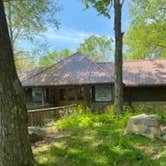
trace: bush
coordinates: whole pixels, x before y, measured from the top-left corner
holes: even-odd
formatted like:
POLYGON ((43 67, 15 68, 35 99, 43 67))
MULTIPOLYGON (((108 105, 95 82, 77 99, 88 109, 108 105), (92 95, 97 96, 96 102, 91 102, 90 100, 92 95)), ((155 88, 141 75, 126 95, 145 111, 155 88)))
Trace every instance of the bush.
MULTIPOLYGON (((149 114, 156 114, 161 118, 161 122, 164 123, 166 123, 166 104, 157 104, 150 103, 146 104, 137 104, 133 105, 134 109, 134 113, 132 114, 140 114, 144 113, 149 114)), ((124 109, 125 113, 126 111, 129 112, 129 111, 132 112, 132 111, 131 107, 127 106, 125 106, 124 109)))
POLYGON ((115 112, 114 106, 109 106, 105 108, 104 113, 100 114, 93 112, 92 112, 90 108, 79 105, 76 107, 71 109, 65 110, 65 114, 64 117, 57 122, 56 125, 59 128, 84 128, 91 127, 95 124, 96 125, 107 123, 111 123, 117 126, 118 127, 122 127, 126 126, 128 120, 130 116, 144 113, 149 114, 157 114, 161 119, 162 123, 166 123, 166 105, 156 105, 140 104, 136 104, 138 105, 134 105, 134 113, 131 107, 127 105, 124 105, 123 110, 123 112, 119 115, 117 116, 115 112))
POLYGON ((130 116, 140 113, 144 112, 145 107, 138 107, 138 110, 134 113, 131 112, 131 108, 127 106, 124 107, 123 113, 118 116, 115 114, 113 106, 106 108, 105 113, 101 114, 92 113, 89 108, 85 108, 79 105, 75 110, 70 111, 61 119, 54 123, 54 131, 59 132, 60 137, 55 138, 55 144, 53 143, 51 148, 35 154, 37 161, 41 164, 49 166, 57 165, 78 166, 111 166, 109 165, 117 166, 121 165, 128 166, 141 166, 139 165, 147 166, 166 165, 166 157, 162 155, 156 159, 150 158, 155 154, 164 154, 165 152, 164 146, 158 141, 155 142, 148 139, 140 136, 130 135, 124 135, 124 129, 128 120, 130 116), (146 150, 141 150, 144 148, 146 150))

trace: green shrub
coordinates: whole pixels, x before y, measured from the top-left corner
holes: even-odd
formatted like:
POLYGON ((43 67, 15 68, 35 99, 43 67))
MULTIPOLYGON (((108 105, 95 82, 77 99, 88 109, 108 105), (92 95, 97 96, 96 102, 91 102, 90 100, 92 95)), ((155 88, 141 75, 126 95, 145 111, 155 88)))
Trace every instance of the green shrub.
MULTIPOLYGON (((161 118, 161 122, 164 123, 166 123, 166 104, 158 104, 149 103, 145 104, 134 104, 133 106, 134 108, 134 113, 132 114, 139 114, 143 113, 150 114, 156 114, 161 118)), ((124 107, 124 112, 133 112, 133 109, 132 111, 131 107, 127 106, 124 107)))
POLYGON ((152 155, 156 154, 160 156, 159 154, 165 154, 165 150, 164 145, 162 142, 151 140, 140 136, 132 135, 124 135, 124 129, 128 120, 130 116, 144 112, 149 110, 142 106, 137 107, 137 111, 133 113, 130 107, 126 106, 124 107, 124 111, 118 117, 115 113, 113 107, 107 107, 105 113, 101 114, 92 113, 89 108, 85 108, 79 105, 75 110, 68 111, 63 118, 54 123, 53 131, 59 132, 61 137, 55 139, 55 144, 53 143, 51 148, 46 149, 46 150, 39 153, 35 153, 35 157, 38 162, 38 166, 53 166, 57 165, 74 166, 113 166, 122 166, 120 165, 129 166, 154 166, 158 165, 159 166, 166 165, 166 156, 162 155, 156 159, 152 159, 152 155))

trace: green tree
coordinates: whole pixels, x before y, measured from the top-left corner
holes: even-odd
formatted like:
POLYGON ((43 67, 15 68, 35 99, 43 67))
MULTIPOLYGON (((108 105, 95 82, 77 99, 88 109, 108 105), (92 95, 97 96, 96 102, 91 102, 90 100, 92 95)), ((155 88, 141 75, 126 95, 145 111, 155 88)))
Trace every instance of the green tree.
POLYGON ((4 6, 3 5, 2 0, 0 0, 0 166, 33 166, 34 162, 31 148, 29 140, 27 124, 27 111, 24 99, 24 95, 22 87, 17 75, 15 66, 14 61, 13 53, 9 36, 7 24, 5 16, 4 6))
POLYGON ((17 45, 18 41, 23 40, 28 40, 33 46, 31 53, 31 55, 34 51, 38 53, 39 55, 39 51, 38 47, 43 48, 39 46, 42 45, 46 45, 46 41, 40 39, 36 37, 42 34, 40 33, 46 31, 48 26, 56 27, 55 28, 56 30, 59 26, 59 23, 56 17, 57 12, 59 12, 61 8, 58 5, 58 4, 57 0, 53 1, 54 0, 9 0, 4 2, 8 26, 9 33, 13 49, 15 50, 14 52, 14 56, 16 60, 16 65, 20 67, 19 63, 23 67, 27 67, 26 63, 29 64, 31 57, 28 57, 28 56, 23 50, 21 55, 20 56, 20 51, 17 50, 17 45), (25 66, 22 65, 24 64, 25 66))
POLYGON ((34 59, 35 57, 30 54, 32 53, 25 51, 18 51, 14 54, 16 55, 15 58, 15 62, 16 68, 30 68, 35 67, 36 64, 35 63, 34 59))
POLYGON ((122 41, 123 37, 123 33, 121 31, 121 11, 124 0, 82 0, 85 5, 88 9, 89 5, 91 5, 101 14, 108 18, 110 18, 110 13, 109 15, 110 9, 113 5, 114 7, 114 16, 115 42, 115 103, 114 101, 116 112, 119 113, 122 111, 123 105, 123 92, 122 73, 122 65, 123 61, 122 54, 123 43, 122 41))
POLYGON ((28 39, 33 40, 35 35, 39 35, 40 33, 41 32, 46 30, 48 26, 53 26, 56 28, 58 28, 59 23, 56 18, 56 15, 60 8, 57 4, 57 0, 9 0, 4 2, 7 19, 9 32, 11 41, 14 46, 15 46, 17 40, 20 39, 28 39))
POLYGON ((166 37, 166 13, 165 15, 166 5, 165 0, 145 0, 147 1, 139 0, 134 0, 129 2, 131 24, 125 36, 125 40, 124 41, 127 46, 127 53, 126 51, 127 57, 125 58, 132 59, 140 59, 151 58, 166 57, 166 45, 165 41, 166 37))
POLYGON ((79 48, 78 49, 81 53, 85 55, 91 59, 95 61, 101 61, 106 60, 111 56, 112 48, 111 50, 111 45, 113 41, 112 38, 110 38, 103 36, 99 37, 92 35, 94 36, 91 36, 86 39, 81 43, 79 48))
POLYGON ((65 58, 68 56, 69 56, 73 53, 68 49, 64 49, 60 51, 55 51, 48 53, 48 54, 41 57, 40 56, 39 62, 39 66, 44 67, 44 66, 48 66, 52 65, 65 58))
POLYGON ((38 51, 38 47, 43 48, 39 46, 42 45, 46 45, 46 41, 45 40, 41 40, 37 37, 43 33, 40 33, 46 31, 49 26, 53 26, 57 30, 59 26, 59 22, 56 18, 56 14, 62 9, 58 6, 58 1, 56 0, 5 0, 4 3, 6 14, 8 26, 9 33, 13 49, 14 49, 14 56, 16 61, 16 65, 20 64, 20 62, 25 62, 21 64, 22 67, 26 67, 26 63, 28 63, 29 64, 31 57, 28 57, 26 53, 25 55, 23 50, 22 53, 22 57, 20 57, 20 52, 21 51, 17 50, 18 41, 23 40, 21 41, 28 40, 33 46, 31 49, 31 54, 38 51), (21 58, 23 61, 20 60, 21 58), (22 65, 25 64, 25 66, 22 65), (19 57, 16 56, 18 55, 19 57), (25 57, 27 58, 22 58, 25 57), (18 61, 19 58, 19 62, 18 61))

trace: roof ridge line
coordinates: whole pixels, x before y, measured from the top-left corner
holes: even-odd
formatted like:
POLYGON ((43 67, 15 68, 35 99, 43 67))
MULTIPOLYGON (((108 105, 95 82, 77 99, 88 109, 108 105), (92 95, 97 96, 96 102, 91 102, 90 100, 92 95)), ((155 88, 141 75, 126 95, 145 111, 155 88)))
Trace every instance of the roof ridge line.
MULTIPOLYGON (((91 60, 86 56, 83 57, 87 58, 90 62, 98 67, 104 72, 106 72, 109 76, 110 73, 108 71, 98 64, 96 64, 98 63, 91 60)), ((112 76, 110 77, 114 79, 112 76)), ((81 55, 83 56, 82 54, 81 55)))
POLYGON ((37 73, 23 81, 23 82, 29 80, 27 79, 31 79, 31 78, 36 76, 44 72, 58 64, 71 57, 78 53, 78 52, 75 53, 67 57, 52 65, 48 67, 47 67, 43 70, 37 73))

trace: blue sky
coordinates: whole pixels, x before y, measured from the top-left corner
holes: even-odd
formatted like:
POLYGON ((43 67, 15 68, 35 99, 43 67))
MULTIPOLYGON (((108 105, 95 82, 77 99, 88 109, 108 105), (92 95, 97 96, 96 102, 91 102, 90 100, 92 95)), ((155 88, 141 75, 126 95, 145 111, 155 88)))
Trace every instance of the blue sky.
MULTIPOLYGON (((53 49, 59 50, 64 48, 68 48, 74 51, 79 45, 83 40, 91 35, 95 35, 99 36, 104 35, 110 37, 114 37, 114 31, 113 20, 114 22, 113 13, 113 9, 110 11, 112 18, 108 19, 100 15, 100 17, 94 8, 91 8, 87 10, 84 9, 83 5, 80 0, 59 0, 59 4, 63 6, 63 10, 57 14, 57 18, 60 22, 61 23, 60 28, 61 29, 57 30, 53 27, 49 27, 47 31, 42 34, 43 36, 43 40, 46 40, 50 48, 53 49)), ((124 4, 123 8, 122 23, 122 28, 124 32, 127 28, 129 24, 128 17, 128 11, 127 4, 124 4)), ((25 50, 26 50, 30 49, 30 45, 26 42, 21 42, 25 44, 20 44, 20 47, 25 50)))

